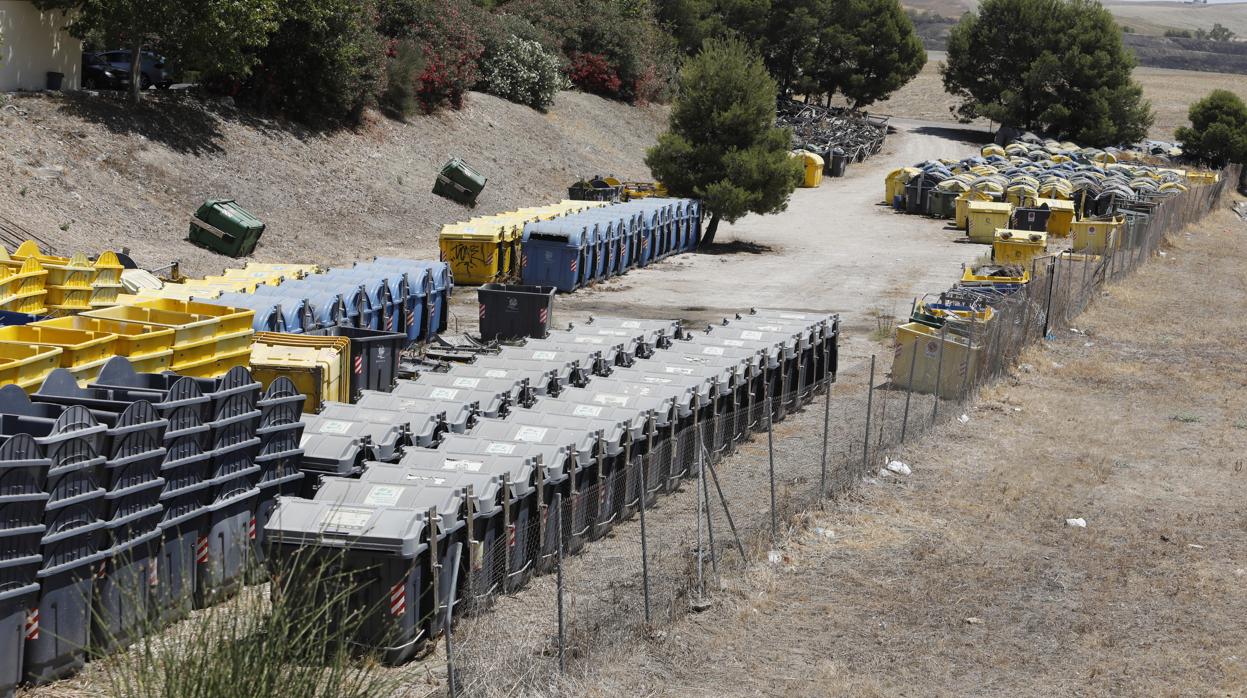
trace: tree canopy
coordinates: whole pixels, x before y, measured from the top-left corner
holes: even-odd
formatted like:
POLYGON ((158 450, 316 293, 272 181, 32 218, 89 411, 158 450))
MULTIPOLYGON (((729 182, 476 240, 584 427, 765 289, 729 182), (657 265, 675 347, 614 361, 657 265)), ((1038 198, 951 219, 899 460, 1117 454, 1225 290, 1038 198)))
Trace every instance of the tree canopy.
POLYGON ((775 213, 786 209, 788 198, 800 180, 802 169, 800 161, 789 156, 791 133, 775 126, 777 87, 760 58, 740 39, 711 40, 682 69, 679 78, 679 94, 671 110, 668 131, 659 136, 658 143, 646 153, 646 161, 657 180, 663 182, 673 195, 701 198, 711 217, 703 242, 712 243, 720 218, 732 222, 749 213, 775 213))
POLYGON ((1174 136, 1181 142, 1186 156, 1213 166, 1221 167, 1230 162, 1247 164, 1247 104, 1237 95, 1226 90, 1215 90, 1207 96, 1191 105, 1188 115, 1192 126, 1178 128, 1174 136))
POLYGON ((957 112, 963 118, 985 117, 1009 126, 1048 132, 1089 145, 1108 145, 1142 140, 1153 120, 1149 103, 1142 98, 1142 88, 1130 78, 1137 61, 1123 46, 1120 30, 1109 12, 1093 0, 982 0, 977 13, 967 13, 949 35, 947 63, 941 68, 945 89, 962 100, 957 112))

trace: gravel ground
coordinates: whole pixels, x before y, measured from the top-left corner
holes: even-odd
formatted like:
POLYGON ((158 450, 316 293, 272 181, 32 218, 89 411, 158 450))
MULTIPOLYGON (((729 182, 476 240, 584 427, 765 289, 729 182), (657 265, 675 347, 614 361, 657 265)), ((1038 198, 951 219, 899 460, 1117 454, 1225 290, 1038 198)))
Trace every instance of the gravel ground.
POLYGON ((665 107, 631 107, 578 92, 564 92, 546 114, 484 94, 470 93, 465 109, 399 123, 373 114, 357 129, 318 134, 291 124, 257 119, 219 102, 206 104, 185 93, 157 94, 149 105, 133 111, 112 96, 70 95, 26 95, 10 98, 0 117, 0 214, 67 251, 129 248, 141 266, 154 267, 180 259, 189 275, 215 274, 234 261, 186 243, 186 217, 206 198, 233 198, 269 225, 254 260, 341 264, 379 254, 437 259, 436 236, 442 224, 564 198, 567 186, 579 177, 605 173, 627 178, 649 178, 642 156, 665 121, 665 107), (474 211, 440 198, 430 192, 437 170, 450 156, 460 156, 490 179, 474 211))

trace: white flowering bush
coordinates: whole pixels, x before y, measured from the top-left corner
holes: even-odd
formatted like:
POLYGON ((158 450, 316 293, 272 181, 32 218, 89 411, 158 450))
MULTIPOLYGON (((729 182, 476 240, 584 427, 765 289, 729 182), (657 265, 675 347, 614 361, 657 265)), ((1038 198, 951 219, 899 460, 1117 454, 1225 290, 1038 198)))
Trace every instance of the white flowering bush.
POLYGON ((567 88, 566 79, 558 55, 545 49, 539 42, 511 36, 494 53, 485 55, 481 60, 480 85, 485 92, 544 111, 553 101, 558 91, 567 88))

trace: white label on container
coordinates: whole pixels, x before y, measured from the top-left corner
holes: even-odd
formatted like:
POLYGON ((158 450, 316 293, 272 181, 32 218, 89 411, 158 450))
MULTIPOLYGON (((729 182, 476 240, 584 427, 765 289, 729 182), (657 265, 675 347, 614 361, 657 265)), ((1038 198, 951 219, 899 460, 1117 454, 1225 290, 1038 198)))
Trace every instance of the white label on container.
POLYGON ((336 420, 327 420, 320 425, 319 433, 338 434, 340 435, 348 433, 352 426, 351 422, 340 421, 336 420))
POLYGON ((364 504, 391 507, 396 506, 404 490, 401 486, 380 484, 372 486, 364 499, 364 504))
POLYGON ((622 330, 606 329, 599 329, 596 334, 603 336, 628 337, 630 334, 622 330))
POLYGON ((756 340, 761 340, 763 336, 762 332, 749 330, 745 330, 740 332, 741 339, 756 340))
MULTIPOLYGON (((479 472, 482 468, 484 464, 483 462, 460 459, 445 459, 441 469, 468 472, 479 472)), ((503 445, 510 446, 507 444, 491 444, 490 448, 497 446, 503 445)))
POLYGON ((701 364, 705 364, 707 360, 697 356, 691 355, 687 355, 680 357, 685 361, 691 363, 701 364))
POLYGON ((486 371, 485 370, 485 375, 490 378, 507 378, 507 371, 499 369, 491 369, 486 371))
POLYGON ((708 355, 722 356, 726 353, 722 347, 708 346, 704 347, 702 353, 708 355))
POLYGON ((662 378, 664 377, 645 375, 647 376, 643 376, 643 380, 647 383, 658 384, 669 384, 673 381, 668 378, 662 378))
POLYGON ((639 329, 641 326, 640 322, 636 321, 624 321, 620 323, 621 327, 632 329, 639 329))
POLYGON ((804 316, 795 314, 781 314, 780 318, 784 319, 801 320, 805 320, 804 316))
POLYGON ((409 473, 404 476, 405 480, 431 483, 435 485, 441 485, 448 481, 444 478, 420 475, 409 473))
POLYGON ((515 440, 525 442, 534 443, 538 443, 544 440, 549 430, 545 428, 529 426, 521 426, 515 436, 515 440))
POLYGON ((436 399, 453 400, 457 398, 459 390, 447 388, 436 388, 431 391, 431 398, 436 399))
MULTIPOLYGON (((745 346, 745 342, 740 340, 726 339, 721 340, 725 346, 737 347, 741 347, 745 346)), ((719 354, 722 355, 722 350, 720 350, 719 354)))
POLYGON ((532 353, 532 360, 551 361, 557 359, 557 353, 552 351, 536 351, 532 353))
POLYGON ((594 394, 593 401, 596 403, 608 406, 617 407, 626 407, 630 401, 631 396, 605 393, 594 394))
POLYGON ((694 375, 695 371, 691 368, 672 366, 665 366, 664 368, 665 372, 686 375, 694 375))
POLYGON ((510 455, 514 453, 516 446, 513 444, 502 442, 492 442, 485 447, 485 453, 497 455, 510 455))
POLYGON ((606 341, 603 337, 593 336, 577 335, 574 340, 575 343, 580 343, 605 344, 606 341))
POLYGON ((782 332, 783 330, 782 326, 768 325, 763 326, 759 326, 758 329, 763 331, 772 332, 782 332))
POLYGON ((454 379, 452 384, 457 388, 474 388, 478 387, 480 382, 479 379, 473 378, 462 377, 454 379))
POLYGON ((582 417, 599 417, 602 411, 601 407, 589 405, 576 405, 573 410, 573 416, 582 417))
POLYGON ((323 528, 331 528, 337 530, 361 530, 366 527, 372 515, 372 511, 367 511, 340 509, 333 509, 327 513, 323 521, 323 528))

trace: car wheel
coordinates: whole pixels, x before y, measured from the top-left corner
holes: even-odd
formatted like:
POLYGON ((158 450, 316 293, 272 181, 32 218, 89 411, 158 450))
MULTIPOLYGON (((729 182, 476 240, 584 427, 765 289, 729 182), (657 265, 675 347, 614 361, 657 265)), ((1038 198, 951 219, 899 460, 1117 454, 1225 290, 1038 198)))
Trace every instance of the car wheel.
POLYGON ((157 88, 161 90, 166 90, 170 89, 170 88, 173 83, 169 82, 166 82, 157 84, 157 88))

